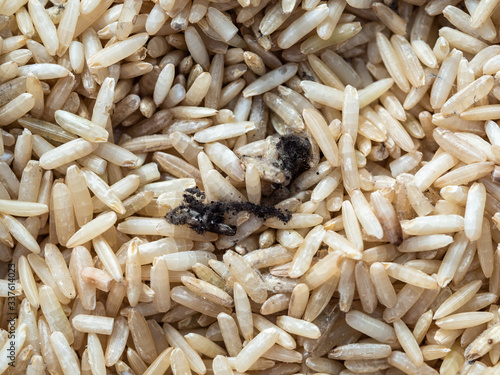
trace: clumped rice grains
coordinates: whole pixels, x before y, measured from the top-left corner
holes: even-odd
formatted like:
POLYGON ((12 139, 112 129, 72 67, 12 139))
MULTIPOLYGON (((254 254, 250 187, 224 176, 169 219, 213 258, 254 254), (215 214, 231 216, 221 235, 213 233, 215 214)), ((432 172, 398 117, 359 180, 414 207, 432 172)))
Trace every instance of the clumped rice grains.
POLYGON ((152 0, 0 0, 0 374, 84 375, 291 374, 480 375, 500 373, 500 101, 500 10, 498 1, 372 0, 152 0))

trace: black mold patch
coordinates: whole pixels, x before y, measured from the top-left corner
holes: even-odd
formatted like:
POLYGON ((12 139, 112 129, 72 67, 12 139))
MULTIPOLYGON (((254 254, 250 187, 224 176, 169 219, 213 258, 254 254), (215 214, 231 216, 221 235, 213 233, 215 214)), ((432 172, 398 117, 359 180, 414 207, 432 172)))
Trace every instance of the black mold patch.
POLYGON ((185 190, 183 204, 171 210, 166 216, 167 221, 175 225, 187 225, 198 233, 203 234, 208 231, 228 236, 233 236, 236 232, 236 226, 225 224, 226 215, 233 215, 242 211, 254 214, 260 218, 264 219, 275 217, 286 223, 291 219, 291 212, 281 210, 274 207, 262 204, 258 205, 248 202, 227 202, 217 201, 204 204, 205 194, 197 188, 185 190))
POLYGON ((310 168, 308 163, 311 157, 311 145, 309 140, 305 137, 293 134, 281 136, 279 141, 276 145, 278 153, 278 157, 281 164, 281 168, 285 173, 288 183, 305 171, 310 168))

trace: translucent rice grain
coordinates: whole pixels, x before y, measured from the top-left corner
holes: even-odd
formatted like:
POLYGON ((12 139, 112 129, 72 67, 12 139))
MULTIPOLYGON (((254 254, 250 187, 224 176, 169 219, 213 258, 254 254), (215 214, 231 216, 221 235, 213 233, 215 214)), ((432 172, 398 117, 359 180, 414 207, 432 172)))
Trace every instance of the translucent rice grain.
POLYGON ((452 48, 460 47, 464 52, 476 54, 488 46, 487 44, 478 39, 467 34, 452 28, 448 27, 442 27, 439 32, 440 37, 444 37, 449 43, 452 48))
POLYGON ((224 14, 217 9, 213 7, 209 7, 207 13, 207 19, 210 25, 221 37, 226 43, 233 38, 237 34, 238 30, 227 18, 224 14))
POLYGON ((0 202, 0 212, 11 215, 16 216, 26 217, 33 216, 37 216, 48 212, 48 208, 46 204, 32 202, 14 201, 1 199, 0 202))
POLYGON ((128 314, 128 323, 132 339, 139 355, 142 360, 147 363, 152 363, 156 359, 158 355, 155 348, 153 339, 144 316, 139 312, 134 310, 130 310, 128 314))
POLYGON ((397 300, 396 292, 390 281, 389 276, 384 266, 378 262, 374 262, 370 267, 370 276, 377 295, 378 299, 380 303, 389 308, 394 306, 397 300))
POLYGON ((430 96, 431 104, 434 108, 441 108, 444 104, 448 98, 451 88, 451 83, 455 80, 458 69, 458 65, 462 57, 462 52, 457 50, 453 50, 447 58, 443 62, 437 75, 442 79, 436 79, 432 87, 430 96))
POLYGON ((52 207, 58 241, 64 246, 75 232, 73 209, 71 203, 71 196, 68 187, 62 183, 55 183, 52 189, 52 199, 51 203, 52 207))
POLYGON ((127 283, 127 297, 130 302, 130 306, 134 307, 139 301, 141 290, 141 286, 140 281, 141 281, 139 256, 137 247, 138 247, 136 240, 132 240, 129 245, 127 250, 126 265, 125 275, 127 283))
MULTIPOLYGON (((307 271, 307 272, 299 281, 307 285, 310 290, 314 289, 323 284, 333 277, 340 277, 339 256, 337 253, 331 253, 326 256, 319 261, 307 271)), ((374 295, 371 290, 363 291, 367 293, 365 295, 373 304, 374 295)), ((367 280, 365 276, 362 283, 366 283, 367 280)), ((368 286, 369 288, 369 281, 368 286)))
POLYGON ((462 256, 468 244, 468 240, 463 232, 458 232, 454 238, 454 243, 450 247, 447 252, 438 272, 437 279, 439 285, 443 287, 447 285, 454 277, 459 265, 460 260, 462 256))
POLYGON ((387 357, 391 351, 390 346, 385 344, 361 343, 354 344, 348 344, 339 346, 330 352, 328 356, 333 359, 342 360, 374 359, 383 358, 387 357))
POLYGON ((392 117, 388 111, 384 108, 379 106, 376 107, 377 113, 380 117, 386 124, 386 128, 388 133, 397 145, 402 149, 407 152, 413 152, 415 147, 414 142, 408 133, 408 132, 399 122, 399 121, 392 117))
POLYGON ((253 338, 253 323, 252 314, 250 306, 250 302, 246 293, 242 286, 236 282, 234 285, 234 300, 236 316, 239 326, 242 332, 243 337, 248 341, 253 338))
POLYGON ((307 270, 314 255, 318 249, 326 233, 322 226, 318 226, 311 230, 311 232, 306 237, 295 254, 294 258, 292 262, 292 266, 289 272, 290 277, 298 277, 304 274, 307 270))
POLYGON ((480 183, 474 183, 469 190, 464 219, 464 223, 465 233, 468 239, 472 241, 478 240, 480 238, 481 234, 484 210, 486 199, 486 188, 480 183))
POLYGON ((494 263, 493 256, 493 249, 491 239, 491 231, 489 222, 483 218, 481 233, 480 237, 477 241, 477 253, 481 267, 485 276, 487 277, 491 277, 493 270, 494 263))
POLYGON ((430 214, 434 209, 433 205, 429 200, 420 190, 415 183, 411 182, 407 182, 405 185, 406 189, 407 198, 412 207, 419 216, 424 216, 430 214))
POLYGON ((115 254, 107 242, 102 236, 98 236, 92 240, 93 245, 95 251, 107 272, 118 282, 121 282, 123 279, 122 270, 117 258, 115 254))
POLYGON ((83 139, 79 138, 52 149, 44 153, 40 158, 40 165, 45 169, 56 169, 72 161, 79 159, 92 153, 98 146, 83 139))
POLYGON ((66 247, 75 247, 80 245, 95 238, 103 233, 111 227, 116 222, 117 218, 116 214, 113 212, 109 212, 100 216, 99 216, 81 227, 67 242, 66 247))
POLYGON ((421 366, 424 362, 423 356, 418 344, 413 335, 409 329, 403 321, 398 320, 393 323, 396 334, 399 342, 408 356, 416 366, 421 366))
POLYGON ((210 61, 209 60, 209 56, 205 46, 202 39, 197 31, 194 27, 190 26, 185 30, 185 34, 186 44, 188 49, 191 53, 195 61, 201 65, 204 69, 208 69, 210 61))
POLYGON ((320 215, 316 214, 300 213, 293 213, 291 219, 287 223, 283 223, 281 220, 274 218, 268 219, 265 221, 265 225, 271 228, 280 229, 296 229, 313 227, 321 223, 323 219, 320 215))
POLYGON ((410 90, 410 86, 408 80, 405 75, 403 69, 393 48, 386 36, 381 33, 377 33, 377 44, 380 51, 380 54, 384 62, 385 67, 387 68, 391 76, 396 84, 402 91, 407 92, 410 90))
POLYGON ((231 251, 227 251, 224 256, 224 262, 228 267, 232 275, 236 278, 250 298, 256 302, 263 303, 267 298, 267 291, 266 291, 262 280, 260 277, 249 265, 242 257, 231 251))
POLYGON ((248 165, 245 172, 246 191, 249 202, 259 204, 261 199, 261 182, 260 177, 258 171, 254 165, 248 165))
POLYGON ((437 283, 435 279, 418 270, 395 263, 382 263, 384 266, 389 276, 405 282, 422 288, 429 289, 435 289, 438 287, 437 283))
POLYGON ((372 313, 375 309, 377 305, 377 298, 375 286, 374 286, 370 277, 368 266, 362 262, 357 262, 355 269, 355 277, 356 285, 363 309, 367 313, 372 313))
POLYGON ((438 320, 437 319, 436 323, 440 328, 449 329, 462 329, 471 327, 482 324, 489 321, 494 318, 492 313, 486 312, 472 312, 468 313, 454 314, 438 320))
POLYGON ((419 101, 423 99, 428 90, 431 86, 434 80, 438 70, 434 69, 426 68, 424 71, 424 76, 425 80, 423 85, 417 88, 413 86, 408 95, 403 103, 404 110, 408 110, 415 107, 419 101))
POLYGON ((311 67, 318 77, 320 77, 321 81, 328 86, 329 86, 338 90, 344 90, 344 85, 334 72, 319 58, 313 54, 311 54, 306 57, 308 57, 308 61, 311 67))
POLYGON ((423 69, 410 43, 403 36, 399 35, 395 35, 390 39, 396 53, 402 64, 403 69, 409 81, 413 86, 417 88, 423 86, 425 83, 425 74, 423 69))
POLYGON ((30 232, 17 220, 13 217, 9 215, 1 214, 0 212, 0 219, 5 227, 16 240, 26 248, 32 252, 36 254, 40 253, 40 249, 39 245, 30 232))
POLYGON ((491 350, 494 345, 500 341, 499 332, 500 327, 498 325, 494 325, 486 330, 471 343, 466 349, 464 354, 467 360, 474 360, 479 358, 486 354, 491 350))
POLYGON ((371 317, 361 312, 353 310, 346 314, 346 321, 348 325, 357 330, 383 343, 390 344, 395 343, 397 339, 394 329, 388 324, 377 319, 371 317))
POLYGON ((86 315, 84 314, 80 314, 72 318, 72 323, 78 331, 97 334, 111 335, 113 328, 114 318, 86 315))
POLYGON ((216 344, 212 341, 205 337, 195 333, 190 333, 184 336, 186 340, 194 349, 210 358, 214 358, 219 355, 227 355, 227 352, 220 346, 216 344))
POLYGON ((233 373, 233 371, 229 362, 227 358, 221 355, 217 355, 219 356, 215 357, 213 362, 212 363, 212 367, 215 375, 216 374, 225 375, 229 375, 233 373))
POLYGON ((350 134, 355 142, 358 130, 359 104, 359 97, 356 89, 348 84, 345 89, 344 95, 345 97, 344 101, 343 114, 343 119, 342 123, 344 133, 350 134))
POLYGON ((493 86, 493 81, 491 76, 483 76, 465 87, 454 95, 444 103, 441 109, 441 113, 445 116, 455 114, 460 114, 482 98, 490 92, 493 86), (470 94, 474 91, 474 95, 470 94))
POLYGON ((67 373, 74 373, 76 374, 80 372, 80 362, 74 349, 70 347, 69 343, 66 338, 61 332, 55 331, 50 336, 50 343, 51 343, 56 357, 62 369, 67 373))
POLYGON ((435 215, 435 216, 416 218, 412 220, 402 223, 403 231, 408 234, 417 235, 422 235, 441 234, 451 232, 457 232, 463 230, 464 226, 464 221, 462 217, 457 215, 435 215))
POLYGON ((174 77, 174 68, 173 64, 167 64, 162 70, 159 76, 155 86, 153 97, 154 102, 158 106, 165 100, 172 84, 174 77))
POLYGON ((44 249, 45 255, 45 259, 50 270, 61 291, 64 295, 70 299, 73 299, 76 295, 76 293, 73 282, 65 261, 62 254, 56 246, 52 244, 46 244, 44 249))
POLYGON ((224 291, 216 286, 202 280, 187 276, 181 277, 181 282, 189 289, 195 293, 209 300, 210 301, 223 306, 230 307, 234 306, 233 298, 224 291))
POLYGON ((304 284, 297 284, 293 289, 288 310, 288 315, 295 318, 301 318, 305 310, 308 301, 309 295, 309 288, 304 284))
POLYGON ((245 122, 234 123, 224 124, 220 124, 210 128, 200 131, 195 134, 194 139, 198 142, 206 143, 213 142, 242 135, 246 133, 255 129, 255 124, 249 120, 245 122))
POLYGON ((18 96, 11 101, 0 108, 0 125, 7 125, 17 120, 23 116, 27 113, 33 108, 35 104, 35 100, 33 95, 29 93, 25 93, 18 96))
POLYGON ((99 338, 96 333, 90 333, 87 338, 87 344, 88 358, 92 373, 102 375, 106 373, 106 370, 104 354, 99 338))
POLYGON ((268 91, 276 87, 285 82, 295 75, 298 69, 298 65, 293 63, 289 63, 282 66, 277 69, 273 70, 254 81, 243 90, 243 95, 246 97, 258 95, 268 91))
POLYGON ((263 330, 271 328, 277 330, 279 335, 276 343, 283 347, 287 349, 295 349, 296 343, 292 336, 281 328, 271 322, 262 316, 261 315, 253 314, 253 318, 255 329, 256 327, 258 331, 262 332, 263 330))
POLYGON ((70 324, 63 310, 52 289, 48 286, 42 286, 39 291, 40 295, 40 306, 49 325, 51 330, 60 334, 68 344, 73 343, 74 337, 70 324))
POLYGON ((360 188, 359 175, 357 169, 357 165, 355 159, 354 146, 352 137, 348 134, 344 134, 341 138, 339 142, 339 153, 342 161, 341 166, 342 174, 344 182, 344 187, 349 193, 360 188))
POLYGON ((283 31, 281 32, 277 42, 279 47, 283 49, 289 48, 302 38, 306 34, 320 24, 328 15, 326 4, 323 4, 307 12, 301 17, 294 22, 283 31))
POLYGON ((476 162, 483 162, 486 160, 486 156, 479 150, 475 147, 472 146, 469 142, 465 142, 454 134, 448 130, 438 127, 433 132, 434 138, 439 145, 448 152, 468 164, 476 162))
POLYGON ((50 55, 54 56, 56 53, 59 46, 59 43, 57 34, 56 29, 53 23, 44 7, 38 2, 34 1, 30 1, 28 4, 28 8, 31 18, 38 33, 43 42, 43 43, 50 55))
MULTIPOLYGON (((394 118, 400 121, 404 121, 404 124, 412 123, 410 116, 407 116, 403 107, 396 96, 394 96, 391 92, 387 92, 382 95, 380 99, 383 105, 394 118), (406 117, 410 117, 409 119, 406 117)), ((418 137, 421 138, 421 136, 418 137)))
POLYGON ((175 348, 171 353, 170 359, 172 368, 172 372, 175 374, 185 374, 190 372, 190 369, 189 364, 182 350, 178 348, 175 348))
POLYGON ((166 322, 163 326, 167 340, 171 346, 177 347, 183 350, 193 370, 199 373, 203 373, 206 371, 206 367, 197 352, 192 349, 180 333, 167 323, 166 322))
MULTIPOLYGON (((121 214, 125 213, 125 209, 117 193, 104 182, 100 177, 90 170, 81 169, 88 187, 98 199, 102 203, 121 214)), ((130 193, 134 190, 130 188, 137 188, 133 182, 134 178, 132 176, 128 176, 122 179, 124 191, 126 185, 131 190, 130 193)), ((93 202, 94 210, 99 206, 93 202)), ((140 182, 140 177, 137 180, 137 187, 140 182)), ((115 189, 118 190, 118 185, 115 189)))
POLYGON ((422 371, 423 373, 434 374, 437 372, 425 363, 419 367, 413 363, 408 355, 402 352, 398 351, 393 351, 388 358, 389 364, 403 372, 406 371, 406 373, 414 373, 418 371, 422 371))
MULTIPOLYGON (((39 306, 39 295, 30 265, 25 257, 21 256, 18 261, 19 271, 19 277, 22 287, 24 293, 30 304, 36 308, 40 307, 39 306)), ((12 293, 8 293, 9 297, 12 293)))
POLYGON ((469 283, 465 285, 457 291, 444 301, 436 311, 434 315, 434 319, 439 319, 447 316, 457 310, 468 302, 476 293, 479 289, 481 285, 481 281, 477 280, 469 283))
POLYGON ((238 355, 236 359, 236 370, 241 372, 246 370, 263 354, 272 347, 278 338, 279 334, 277 330, 273 328, 269 328, 262 331, 251 341, 245 347, 238 355))
POLYGON ((170 295, 169 274, 167 265, 165 259, 160 257, 154 259, 153 263, 153 267, 151 269, 151 287, 155 293, 153 300, 156 310, 164 312, 168 311, 171 305, 170 295))
POLYGON ((55 112, 55 116, 56 122, 69 132, 79 135, 91 142, 103 142, 107 141, 108 137, 108 132, 101 127, 92 122, 80 117, 65 111, 59 110, 55 112))
POLYGON ((80 0, 71 0, 67 2, 64 13, 58 26, 57 35, 59 42, 59 47, 57 50, 57 55, 60 56, 64 55, 64 54, 70 46, 72 40, 74 36, 76 26, 79 14, 80 6, 80 0))
POLYGON ((26 76, 32 74, 36 76, 39 80, 45 80, 65 77, 71 72, 63 66, 51 63, 40 63, 38 64, 28 65, 22 66, 18 68, 18 75, 22 76, 26 76))
POLYGON ((453 242, 453 238, 451 236, 442 234, 435 234, 437 235, 432 235, 412 237, 404 241, 398 248, 399 251, 404 252, 411 252, 426 251, 438 249, 446 246, 453 242))
POLYGON ((96 69, 102 67, 107 67, 116 63, 132 54, 142 47, 148 39, 148 35, 145 33, 140 33, 107 47, 97 52, 88 59, 88 64, 90 68, 96 69))
POLYGON ((97 268, 91 267, 85 267, 81 272, 81 276, 84 282, 95 287, 100 290, 107 292, 110 291, 113 279, 107 272, 97 268))
POLYGON ((139 12, 141 4, 143 3, 136 1, 131 0, 124 2, 117 24, 116 36, 118 40, 123 40, 129 36, 133 29, 133 27, 136 22, 137 16, 139 12))
POLYGON ((206 96, 210 87, 211 83, 211 76, 209 72, 204 72, 199 75, 192 84, 187 92, 184 100, 181 104, 192 106, 200 104, 206 96))

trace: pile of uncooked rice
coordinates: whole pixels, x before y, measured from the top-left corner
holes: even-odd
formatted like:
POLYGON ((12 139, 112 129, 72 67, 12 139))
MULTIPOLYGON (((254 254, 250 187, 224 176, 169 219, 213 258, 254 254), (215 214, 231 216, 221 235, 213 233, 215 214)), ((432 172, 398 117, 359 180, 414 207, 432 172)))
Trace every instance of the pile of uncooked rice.
POLYGON ((0 0, 0 374, 37 375, 340 374, 483 375, 500 373, 500 125, 500 0, 202 0, 0 0))

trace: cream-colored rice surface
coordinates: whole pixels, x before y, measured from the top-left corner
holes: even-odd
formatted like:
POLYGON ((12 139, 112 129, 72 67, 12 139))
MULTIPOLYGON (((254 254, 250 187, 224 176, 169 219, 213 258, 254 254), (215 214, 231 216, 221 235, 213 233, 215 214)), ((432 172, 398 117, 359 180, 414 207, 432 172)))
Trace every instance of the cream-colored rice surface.
POLYGON ((0 0, 0 373, 14 375, 112 375, 265 374, 483 375, 500 373, 500 124, 500 0, 120 0, 0 0))

